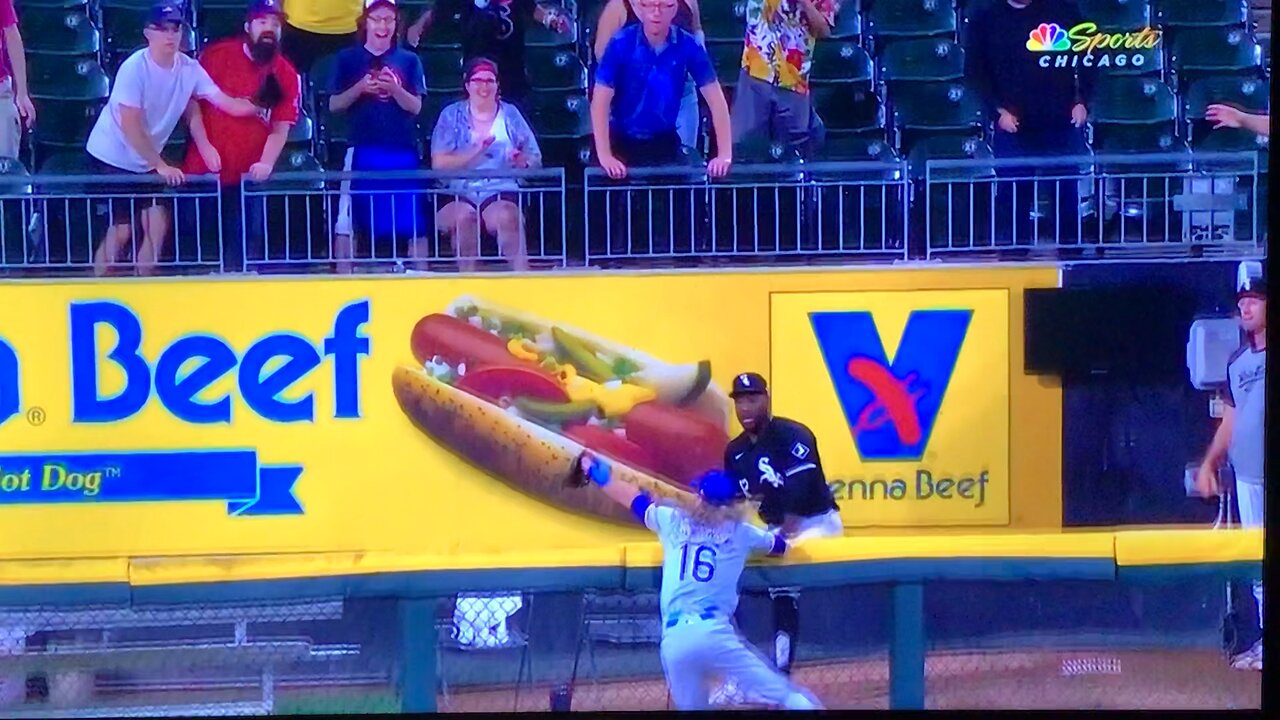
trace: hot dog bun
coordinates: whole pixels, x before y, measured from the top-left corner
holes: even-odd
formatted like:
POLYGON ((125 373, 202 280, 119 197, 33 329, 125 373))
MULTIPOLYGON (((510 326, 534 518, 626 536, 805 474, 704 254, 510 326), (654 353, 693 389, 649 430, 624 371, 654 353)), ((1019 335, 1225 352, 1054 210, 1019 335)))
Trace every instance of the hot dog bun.
MULTIPOLYGON (((447 314, 456 315, 461 308, 470 306, 492 315, 514 321, 543 333, 551 333, 553 324, 544 319, 523 310, 498 304, 469 295, 462 295, 455 299, 445 310, 447 314)), ((591 345, 593 350, 602 351, 610 355, 624 357, 631 361, 643 371, 651 371, 675 367, 669 363, 639 351, 573 326, 557 322, 555 326, 568 331, 591 345)), ((728 430, 732 404, 724 391, 713 383, 708 383, 704 390, 685 406, 710 420, 722 429, 728 430)), ((660 398, 666 402, 675 403, 681 402, 684 398, 664 395, 663 388, 657 387, 660 398)))
MULTIPOLYGON (((617 505, 595 487, 576 489, 566 487, 565 482, 585 448, 578 443, 504 410, 498 406, 439 381, 420 368, 399 367, 393 372, 392 385, 395 396, 402 410, 417 427, 439 443, 517 490, 566 510, 624 524, 635 524, 635 519, 628 510, 617 505)), ((657 499, 684 504, 693 502, 692 494, 661 479, 618 462, 613 462, 616 476, 634 484, 657 499)))

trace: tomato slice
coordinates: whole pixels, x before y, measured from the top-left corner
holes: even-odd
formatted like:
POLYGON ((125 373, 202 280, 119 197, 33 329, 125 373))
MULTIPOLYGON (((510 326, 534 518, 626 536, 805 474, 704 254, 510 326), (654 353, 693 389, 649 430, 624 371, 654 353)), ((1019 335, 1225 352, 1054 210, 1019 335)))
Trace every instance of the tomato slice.
POLYGON ((656 465, 650 453, 640 446, 604 427, 584 424, 565 426, 562 433, 587 448, 616 461, 624 463, 636 469, 643 470, 652 474, 659 474, 656 465))
POLYGON ((546 402, 559 403, 568 403, 570 398, 560 384, 546 372, 526 367, 486 367, 474 370, 468 370, 454 385, 459 389, 495 403, 501 398, 512 399, 518 397, 523 397, 546 402))
POLYGON ((726 432, 714 423, 693 411, 658 401, 651 401, 637 405, 623 417, 627 439, 640 446, 653 457, 664 475, 688 485, 706 470, 722 468, 724 452, 729 440, 726 432))
POLYGON ((468 322, 442 313, 435 313, 420 319, 411 332, 410 345, 415 359, 422 363, 437 355, 452 365, 466 363, 468 367, 495 366, 524 366, 535 368, 536 364, 516 358, 509 352, 506 342, 496 335, 472 325, 468 322))

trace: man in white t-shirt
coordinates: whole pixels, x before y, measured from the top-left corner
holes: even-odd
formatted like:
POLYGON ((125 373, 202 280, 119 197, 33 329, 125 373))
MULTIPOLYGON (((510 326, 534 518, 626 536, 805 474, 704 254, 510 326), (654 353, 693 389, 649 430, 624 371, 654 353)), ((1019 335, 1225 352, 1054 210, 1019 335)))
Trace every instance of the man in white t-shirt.
MULTIPOLYGON (((191 118, 199 115, 198 97, 230 115, 248 117, 261 111, 247 99, 231 98, 221 91, 198 62, 180 52, 181 34, 185 20, 181 6, 174 0, 162 0, 151 7, 143 31, 148 45, 127 57, 117 72, 108 104, 104 107, 86 143, 90 172, 99 175, 137 175, 155 172, 171 187, 186 181, 180 169, 167 163, 160 155, 181 117, 191 118)), ((117 262, 133 236, 133 223, 136 215, 143 235, 134 255, 139 274, 151 275, 169 231, 169 210, 154 197, 158 189, 155 185, 143 184, 134 187, 111 186, 112 196, 139 195, 139 200, 116 199, 111 203, 109 228, 94 257, 96 275, 105 275, 109 265, 117 262)), ((214 173, 221 169, 218 157, 207 157, 206 164, 214 173)))

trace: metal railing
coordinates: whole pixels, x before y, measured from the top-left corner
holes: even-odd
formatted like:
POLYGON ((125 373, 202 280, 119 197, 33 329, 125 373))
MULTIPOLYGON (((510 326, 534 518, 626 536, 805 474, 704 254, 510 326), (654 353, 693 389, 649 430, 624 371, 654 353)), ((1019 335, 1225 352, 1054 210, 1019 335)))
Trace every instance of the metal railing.
POLYGON ((567 226, 565 173, 558 169, 493 171, 311 172, 281 172, 262 184, 246 180, 242 185, 240 213, 244 220, 241 253, 246 269, 303 272, 326 271, 431 270, 529 263, 534 268, 565 266, 567 226))
POLYGON ((92 271, 98 275, 171 273, 178 272, 215 272, 223 267, 223 237, 217 220, 224 212, 216 176, 189 176, 181 187, 169 187, 156 175, 121 176, 117 175, 4 175, 0 177, 0 268, 13 272, 39 274, 62 271, 92 271))
POLYGON ((908 180, 905 162, 824 162, 816 163, 735 166, 728 178, 709 180, 705 167, 632 168, 624 180, 611 180, 599 168, 586 169, 584 181, 586 244, 585 261, 587 265, 635 260, 688 260, 700 262, 733 259, 812 262, 824 259, 893 261, 906 258, 908 180))
POLYGON ((906 162, 831 162, 736 166, 728 178, 710 180, 704 167, 632 168, 626 180, 614 181, 595 168, 585 170, 579 187, 560 169, 489 172, 279 172, 266 182, 219 189, 213 177, 191 177, 183 187, 167 188, 156 177, 0 175, 0 270, 8 275, 222 272, 317 273, 415 270, 442 271, 519 267, 708 265, 764 263, 772 265, 957 259, 1082 261, 1167 258, 1182 259, 1265 256, 1267 233, 1267 174, 1258 152, 1085 156, 1007 159, 934 159, 909 167, 906 162), (125 228, 115 264, 100 251, 115 219, 125 228), (166 227, 160 242, 149 243, 151 205, 158 205, 166 227))
POLYGON ((925 162, 923 177, 924 200, 913 208, 913 220, 924 226, 925 256, 932 259, 955 255, 996 254, 1013 258, 1018 251, 1047 250, 1060 257, 1076 260, 1134 257, 1253 256, 1265 251, 1266 171, 1257 152, 1174 154, 1077 155, 1046 158, 976 159, 934 159, 925 162))
MULTIPOLYGON (((0 599, 0 717, 72 717, 409 712, 610 711, 661 711, 672 707, 657 648, 662 635, 655 570, 628 570, 627 588, 550 578, 526 586, 527 572, 502 591, 496 576, 469 591, 450 580, 413 586, 393 573, 348 583, 342 597, 315 594, 321 578, 226 585, 153 587, 91 602, 46 586, 40 598, 0 599)), ((944 558, 916 567, 908 559, 805 584, 798 594, 799 626, 792 679, 810 689, 828 709, 943 708, 1000 709, 1258 709, 1262 689, 1261 673, 1232 670, 1225 656, 1249 647, 1259 637, 1247 582, 1261 570, 1257 563, 1113 568, 1054 558, 975 563, 973 558, 944 558)), ((768 658, 774 657, 774 607, 765 570, 753 570, 735 617, 740 632, 768 658)), ((742 708, 755 706, 750 687, 716 683, 713 704, 742 708)))

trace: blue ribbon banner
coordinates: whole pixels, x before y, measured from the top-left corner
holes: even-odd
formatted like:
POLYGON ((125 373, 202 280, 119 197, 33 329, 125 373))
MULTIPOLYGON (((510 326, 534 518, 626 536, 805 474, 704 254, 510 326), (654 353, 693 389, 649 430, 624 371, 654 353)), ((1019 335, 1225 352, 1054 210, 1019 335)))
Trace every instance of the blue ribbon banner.
POLYGON ((292 490, 303 470, 301 465, 280 465, 260 466, 255 450, 195 450, 161 452, 0 454, 0 506, 33 504, 226 501, 228 514, 234 516, 293 515, 304 513, 292 490))

